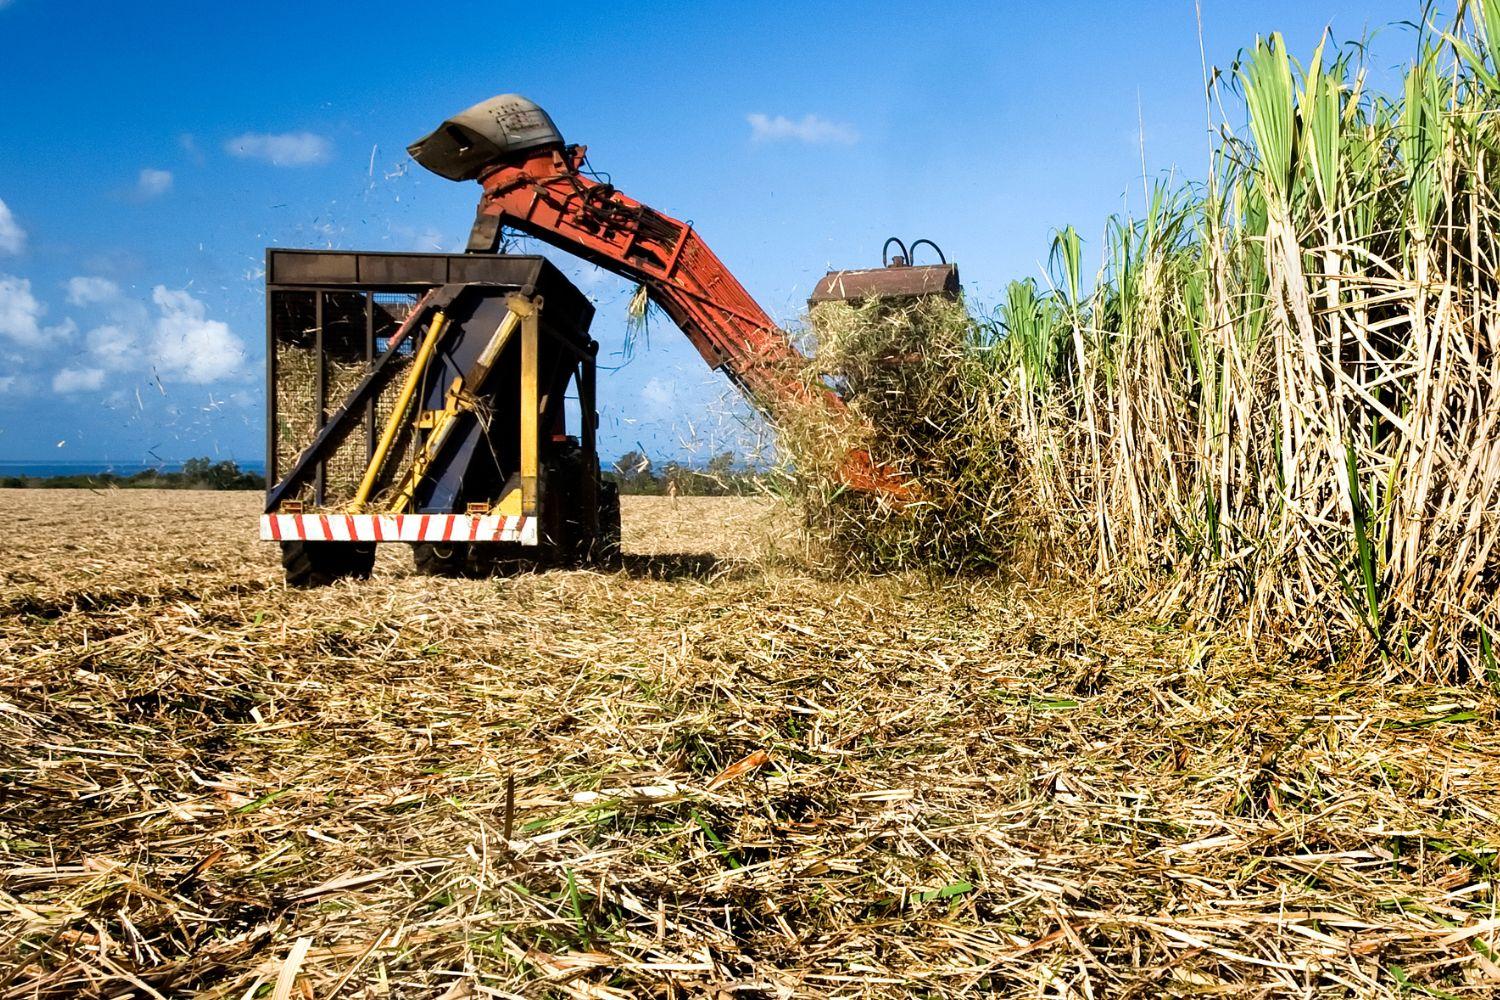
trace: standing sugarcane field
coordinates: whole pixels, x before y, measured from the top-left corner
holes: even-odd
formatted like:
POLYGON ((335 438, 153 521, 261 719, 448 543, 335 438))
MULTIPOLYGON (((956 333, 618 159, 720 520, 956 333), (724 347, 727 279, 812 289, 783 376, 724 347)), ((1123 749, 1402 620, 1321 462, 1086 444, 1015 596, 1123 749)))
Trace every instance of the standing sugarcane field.
POLYGON ((0 1, 0 375, 0 1000, 478 998, 1496 998, 1500 985, 1500 0, 1006 5, 578 7, 267 4, 215 10, 177 0, 127 15, 112 3, 0 1))

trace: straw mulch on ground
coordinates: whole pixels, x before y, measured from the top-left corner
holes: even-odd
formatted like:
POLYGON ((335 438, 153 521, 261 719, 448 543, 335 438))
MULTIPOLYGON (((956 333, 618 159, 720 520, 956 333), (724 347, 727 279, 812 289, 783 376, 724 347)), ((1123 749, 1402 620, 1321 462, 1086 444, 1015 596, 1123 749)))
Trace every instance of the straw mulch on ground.
POLYGON ((1493 693, 1357 684, 1306 663, 1257 664, 1248 651, 1158 620, 1110 616, 1076 595, 1029 592, 991 581, 936 584, 909 576, 835 583, 755 558, 758 535, 787 518, 755 500, 629 500, 625 510, 627 569, 446 582, 412 576, 405 551, 383 555, 373 580, 306 593, 283 590, 274 549, 253 541, 257 495, 9 491, 0 497, 12 517, 0 578, 0 997, 527 997, 1200 996, 1494 996, 1500 977, 1493 877, 1500 791, 1493 693))

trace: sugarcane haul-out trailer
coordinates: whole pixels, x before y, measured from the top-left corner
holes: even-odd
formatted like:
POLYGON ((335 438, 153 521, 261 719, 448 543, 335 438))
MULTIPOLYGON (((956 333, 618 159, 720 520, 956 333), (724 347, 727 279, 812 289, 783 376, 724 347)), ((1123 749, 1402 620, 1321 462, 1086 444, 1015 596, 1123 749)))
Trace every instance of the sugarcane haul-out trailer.
POLYGON ((506 560, 522 559, 609 565, 619 557, 619 502, 613 485, 600 478, 596 446, 595 367, 598 344, 587 335, 594 307, 553 264, 537 256, 351 253, 273 249, 267 252, 268 492, 261 537, 280 542, 288 583, 302 587, 369 575, 379 542, 410 543, 419 571, 447 574, 485 573, 506 560))
MULTIPOLYGON (((268 405, 268 492, 261 537, 280 542, 289 583, 306 586, 370 573, 376 543, 396 541, 414 544, 417 567, 428 572, 480 572, 515 556, 609 564, 619 559, 619 502, 613 485, 601 480, 595 441, 595 343, 586 335, 593 309, 573 285, 544 258, 498 253, 506 229, 541 240, 633 281, 678 325, 710 366, 728 376, 773 423, 811 409, 855 441, 867 430, 832 389, 804 376, 806 359, 692 228, 627 196, 589 167, 586 147, 567 144, 546 112, 524 97, 509 93, 462 111, 408 149, 418 163, 446 179, 478 181, 482 191, 466 254, 378 254, 270 250, 267 259, 268 405), (578 403, 569 420, 566 400, 578 403)), ((906 247, 886 267, 829 272, 814 291, 810 304, 959 295, 958 268, 946 262, 914 267, 906 247)), ((846 486, 901 501, 911 495, 904 477, 857 447, 845 453, 839 471, 846 486)))

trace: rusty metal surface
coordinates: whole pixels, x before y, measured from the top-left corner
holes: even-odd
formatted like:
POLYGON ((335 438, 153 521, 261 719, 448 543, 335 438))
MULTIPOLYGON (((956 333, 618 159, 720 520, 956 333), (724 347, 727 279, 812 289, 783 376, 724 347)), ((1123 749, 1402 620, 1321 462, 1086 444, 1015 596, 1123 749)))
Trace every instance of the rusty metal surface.
POLYGON ((480 103, 450 118, 428 135, 407 147, 410 155, 426 168, 450 180, 468 180, 476 178, 489 166, 510 156, 539 147, 563 145, 563 139, 549 115, 535 103, 518 94, 504 94, 480 103))
POLYGON ((356 288, 366 291, 420 291, 443 285, 478 284, 520 290, 529 288, 546 297, 549 320, 562 329, 587 329, 594 315, 594 306, 548 259, 533 255, 356 252, 269 248, 266 252, 267 294, 286 288, 356 288))
POLYGON ((960 289, 957 266, 952 264, 897 266, 828 272, 818 283, 808 301, 810 306, 823 302, 879 300, 937 295, 958 296, 960 289))

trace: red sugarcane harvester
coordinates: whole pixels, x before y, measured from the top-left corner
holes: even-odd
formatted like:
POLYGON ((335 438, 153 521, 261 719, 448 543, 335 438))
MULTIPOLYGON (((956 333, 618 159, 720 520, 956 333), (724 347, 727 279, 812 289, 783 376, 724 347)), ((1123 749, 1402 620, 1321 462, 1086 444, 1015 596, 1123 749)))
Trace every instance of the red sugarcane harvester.
MULTIPOLYGON (((585 147, 566 144, 548 114, 523 96, 503 94, 458 114, 408 148, 415 161, 449 180, 477 180, 483 190, 465 254, 377 254, 268 250, 268 493, 261 537, 281 541, 289 583, 307 585, 369 574, 378 541, 413 543, 419 570, 437 573, 488 572, 500 559, 541 558, 610 564, 619 558, 619 504, 612 485, 601 479, 595 439, 595 343, 587 333, 593 309, 565 277, 542 258, 498 253, 506 227, 534 237, 644 286, 651 300, 679 326, 710 366, 724 372, 774 424, 804 407, 821 407, 834 426, 855 427, 855 418, 835 393, 802 375, 806 360, 692 228, 623 194, 589 168, 585 147)), ((818 283, 810 302, 959 294, 957 268, 949 263, 913 267, 903 246, 886 267, 832 272, 818 283)), ((902 496, 906 490, 898 477, 855 449, 843 459, 841 476, 851 488, 902 496)))

